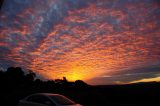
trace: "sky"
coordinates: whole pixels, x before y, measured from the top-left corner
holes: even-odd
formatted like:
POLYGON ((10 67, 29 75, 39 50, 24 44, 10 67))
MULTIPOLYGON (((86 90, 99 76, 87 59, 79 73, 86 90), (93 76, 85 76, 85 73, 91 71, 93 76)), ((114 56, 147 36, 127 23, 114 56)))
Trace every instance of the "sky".
POLYGON ((66 77, 69 81, 82 80, 90 84, 98 85, 109 84, 119 84, 141 82, 160 81, 160 4, 159 0, 5 0, 0 12, 0 69, 6 69, 11 66, 21 67, 25 70, 31 70, 38 74, 43 79, 56 79, 66 77))

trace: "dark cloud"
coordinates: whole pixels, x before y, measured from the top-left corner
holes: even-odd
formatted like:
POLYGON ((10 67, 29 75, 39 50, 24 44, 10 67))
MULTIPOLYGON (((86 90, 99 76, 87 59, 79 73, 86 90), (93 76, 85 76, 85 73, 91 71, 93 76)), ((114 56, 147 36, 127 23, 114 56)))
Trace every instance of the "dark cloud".
POLYGON ((150 66, 147 66, 139 68, 128 70, 123 70, 120 72, 112 74, 107 74, 100 77, 96 77, 92 79, 91 79, 87 82, 93 83, 91 84, 95 84, 97 83, 101 85, 102 84, 120 84, 129 83, 137 81, 138 82, 142 82, 140 81, 144 79, 159 78, 160 73, 159 69, 160 71, 160 65, 158 62, 158 64, 150 66), (105 83, 104 81, 105 79, 105 83))
POLYGON ((96 77, 88 81, 90 83, 94 85, 95 83, 95 85, 97 84, 101 85, 108 84, 124 84, 128 83, 141 82, 141 80, 146 79, 154 78, 158 78, 158 77, 160 74, 160 73, 140 73, 136 74, 130 74, 113 76, 96 77))

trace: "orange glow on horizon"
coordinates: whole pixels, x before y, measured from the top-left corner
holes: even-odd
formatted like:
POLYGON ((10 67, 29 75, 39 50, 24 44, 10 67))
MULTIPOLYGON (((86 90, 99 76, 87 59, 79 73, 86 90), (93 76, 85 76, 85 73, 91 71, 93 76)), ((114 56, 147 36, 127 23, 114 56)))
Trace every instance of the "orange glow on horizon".
POLYGON ((160 77, 156 77, 154 78, 145 78, 143 79, 130 82, 130 83, 134 83, 147 82, 160 82, 160 77))

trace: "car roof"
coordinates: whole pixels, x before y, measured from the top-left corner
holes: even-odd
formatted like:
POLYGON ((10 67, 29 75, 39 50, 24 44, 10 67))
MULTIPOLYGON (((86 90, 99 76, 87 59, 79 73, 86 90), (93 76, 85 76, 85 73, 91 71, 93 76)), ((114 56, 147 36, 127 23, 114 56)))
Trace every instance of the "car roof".
POLYGON ((38 95, 51 96, 55 96, 59 95, 64 96, 60 94, 48 93, 36 93, 31 95, 38 95))
POLYGON ((29 97, 36 95, 40 95, 48 97, 53 96, 63 96, 63 95, 51 93, 35 93, 30 95, 23 99, 27 99, 29 97))
MULTIPOLYGON (((35 93, 33 94, 32 94, 21 100, 26 100, 30 97, 36 95, 34 96, 39 95, 40 95, 44 96, 48 98, 56 104, 58 103, 54 100, 49 97, 52 96, 62 96, 64 95, 52 93, 35 93)), ((75 103, 74 100, 73 102, 75 103)), ((66 96, 64 96, 64 97, 65 97, 66 96)), ((71 99, 71 101, 72 101, 72 100, 71 99)))

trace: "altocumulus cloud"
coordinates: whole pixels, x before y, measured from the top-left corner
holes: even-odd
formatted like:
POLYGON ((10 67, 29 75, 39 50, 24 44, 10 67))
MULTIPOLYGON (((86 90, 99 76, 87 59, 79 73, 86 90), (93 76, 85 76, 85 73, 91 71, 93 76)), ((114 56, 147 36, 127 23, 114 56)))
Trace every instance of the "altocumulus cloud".
POLYGON ((129 75, 133 78, 125 78, 125 82, 130 82, 142 79, 147 78, 148 73, 152 72, 149 78, 158 77, 154 74, 158 75, 159 71, 151 70, 147 71, 152 67, 157 67, 160 63, 160 20, 159 22, 160 14, 160 3, 156 0, 146 0, 142 1, 136 0, 117 0, 113 1, 99 0, 44 0, 46 1, 38 0, 11 0, 5 0, 0 16, 0 64, 2 68, 6 68, 9 66, 20 66, 34 71, 48 79, 60 78, 65 76, 70 80, 81 79, 90 82, 90 80, 102 81, 104 84, 108 82, 106 78, 104 80, 103 76, 112 76, 112 79, 116 78, 115 74, 121 77, 111 82, 122 81, 119 79, 128 73, 146 73, 144 74, 135 74, 141 76, 129 75), (146 71, 140 69, 147 67, 146 71), (138 69, 140 70, 133 70, 138 69))

